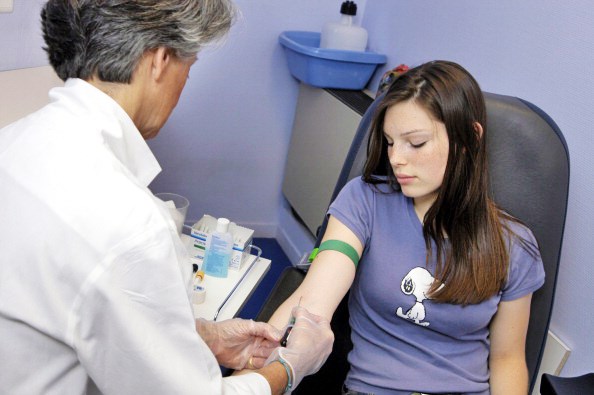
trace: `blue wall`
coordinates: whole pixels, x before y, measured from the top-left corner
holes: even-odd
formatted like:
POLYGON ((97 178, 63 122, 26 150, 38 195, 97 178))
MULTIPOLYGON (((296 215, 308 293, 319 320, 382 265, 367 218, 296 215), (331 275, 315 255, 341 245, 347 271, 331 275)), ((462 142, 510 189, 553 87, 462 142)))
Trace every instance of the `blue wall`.
POLYGON ((0 71, 33 67, 47 65, 47 60, 45 54, 41 49, 43 42, 40 29, 40 20, 39 13, 44 0, 25 0, 21 1, 14 1, 13 9, 13 13, 0 13, 0 71))
MULTIPOLYGON (((569 376, 594 371, 592 331, 594 327, 594 299, 592 289, 594 277, 594 244, 593 161, 594 150, 590 130, 594 122, 593 75, 588 68, 594 64, 594 8, 588 0, 578 0, 567 3, 530 0, 518 1, 479 2, 471 0, 433 1, 376 0, 358 1, 362 23, 370 31, 370 48, 388 55, 390 68, 402 62, 411 65, 438 58, 458 61, 471 71, 485 90, 524 98, 541 107, 558 123, 568 142, 572 163, 569 208, 556 302, 551 328, 573 351, 562 373, 569 376)), ((259 236, 277 237, 293 261, 311 245, 312 240, 291 216, 280 190, 297 96, 297 83, 289 74, 277 37, 282 30, 320 30, 325 21, 336 19, 340 1, 237 0, 244 14, 224 44, 204 52, 194 67, 177 109, 157 139, 150 143, 164 169, 152 186, 155 191, 172 191, 187 195, 191 201, 189 220, 196 220, 204 214, 225 215, 239 223, 256 229, 259 236)), ((13 14, 0 14, 0 71, 47 64, 41 45, 38 13, 42 0, 15 1, 13 14)), ((383 70, 379 70, 369 86, 374 89, 383 70)))

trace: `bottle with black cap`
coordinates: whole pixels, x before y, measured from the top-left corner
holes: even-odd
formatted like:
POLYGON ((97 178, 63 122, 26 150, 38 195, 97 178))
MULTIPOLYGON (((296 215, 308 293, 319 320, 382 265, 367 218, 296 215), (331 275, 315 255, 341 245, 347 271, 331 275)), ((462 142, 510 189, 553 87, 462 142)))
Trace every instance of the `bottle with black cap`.
POLYGON ((353 20, 357 10, 357 4, 353 1, 344 1, 341 6, 341 17, 340 22, 330 22, 325 24, 322 30, 320 48, 357 51, 365 51, 367 44, 368 35, 367 31, 363 28, 354 24, 353 20))

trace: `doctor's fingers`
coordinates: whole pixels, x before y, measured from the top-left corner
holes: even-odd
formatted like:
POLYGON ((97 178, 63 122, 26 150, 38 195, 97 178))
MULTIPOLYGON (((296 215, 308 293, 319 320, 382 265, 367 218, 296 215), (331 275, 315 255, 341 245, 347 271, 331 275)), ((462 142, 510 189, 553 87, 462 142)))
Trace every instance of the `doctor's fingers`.
POLYGON ((279 345, 278 343, 274 344, 275 343, 263 343, 256 347, 252 350, 252 355, 256 357, 265 357, 267 358, 279 345))
POLYGON ((262 339, 272 342, 279 342, 282 336, 281 332, 273 326, 267 323, 262 322, 258 322, 252 321, 252 326, 251 324, 250 333, 253 336, 264 338, 262 339))
POLYGON ((265 363, 268 357, 261 357, 253 356, 250 361, 250 362, 246 367, 250 369, 259 369, 265 366, 265 363))
POLYGON ((281 342, 277 341, 271 341, 267 339, 260 339, 260 343, 256 343, 256 347, 267 348, 275 348, 279 346, 281 342))

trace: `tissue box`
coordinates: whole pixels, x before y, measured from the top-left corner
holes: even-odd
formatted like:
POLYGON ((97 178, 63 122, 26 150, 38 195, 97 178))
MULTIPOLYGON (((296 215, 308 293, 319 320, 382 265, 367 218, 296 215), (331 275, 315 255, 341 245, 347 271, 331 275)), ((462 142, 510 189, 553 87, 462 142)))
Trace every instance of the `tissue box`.
MULTIPOLYGON (((229 231, 232 235, 234 242, 231 258, 229 265, 229 269, 240 270, 248 259, 254 231, 248 228, 243 227, 231 222, 229 226, 229 231)), ((192 226, 191 234, 193 245, 193 257, 203 261, 207 238, 211 232, 216 230, 217 218, 209 215, 204 215, 199 221, 192 226)))

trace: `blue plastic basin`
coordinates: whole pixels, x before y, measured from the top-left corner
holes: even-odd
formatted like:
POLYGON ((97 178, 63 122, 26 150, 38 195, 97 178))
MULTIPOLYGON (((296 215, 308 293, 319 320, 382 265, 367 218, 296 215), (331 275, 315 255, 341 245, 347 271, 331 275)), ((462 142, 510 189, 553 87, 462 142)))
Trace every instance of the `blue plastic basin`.
POLYGON ((321 88, 329 88, 359 90, 366 86, 378 65, 386 63, 386 56, 378 53, 328 49, 319 48, 320 42, 320 33, 303 31, 284 31, 279 37, 280 44, 284 47, 290 71, 293 76, 304 83, 321 88))

